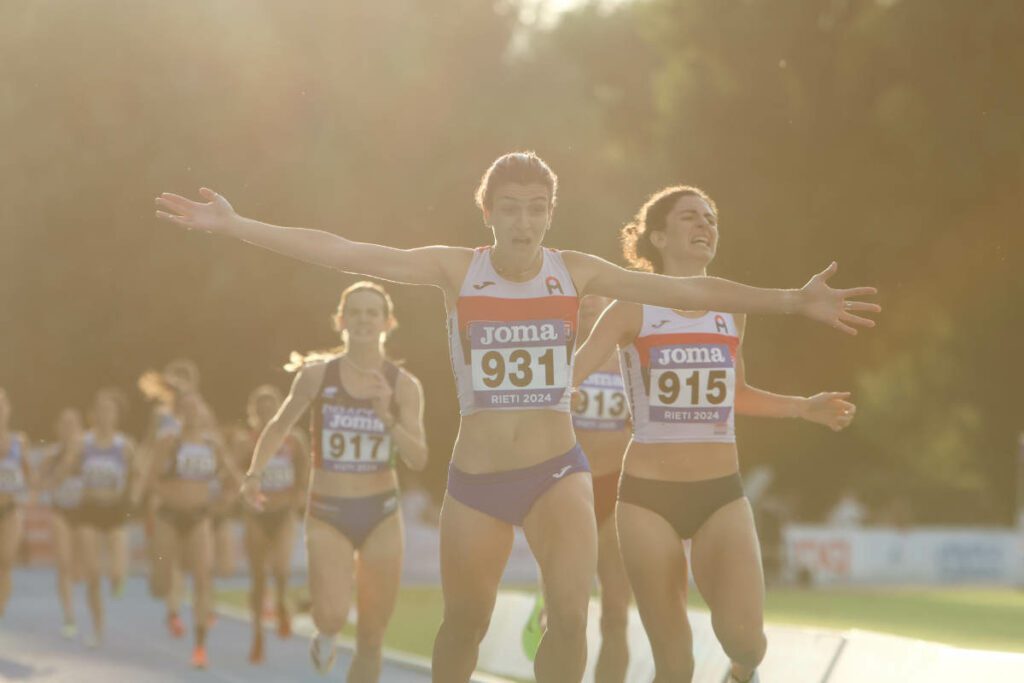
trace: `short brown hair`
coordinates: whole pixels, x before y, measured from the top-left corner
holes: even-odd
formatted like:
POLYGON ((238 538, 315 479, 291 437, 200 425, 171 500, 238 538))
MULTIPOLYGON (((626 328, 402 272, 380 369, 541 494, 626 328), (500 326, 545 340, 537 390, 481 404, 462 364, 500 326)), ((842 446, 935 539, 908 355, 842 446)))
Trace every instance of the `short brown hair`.
POLYGON ((482 210, 491 208, 495 189, 502 183, 530 184, 535 183, 545 185, 549 193, 551 206, 556 205, 557 177, 548 165, 533 151, 507 153, 495 160, 483 175, 475 195, 476 204, 482 210))

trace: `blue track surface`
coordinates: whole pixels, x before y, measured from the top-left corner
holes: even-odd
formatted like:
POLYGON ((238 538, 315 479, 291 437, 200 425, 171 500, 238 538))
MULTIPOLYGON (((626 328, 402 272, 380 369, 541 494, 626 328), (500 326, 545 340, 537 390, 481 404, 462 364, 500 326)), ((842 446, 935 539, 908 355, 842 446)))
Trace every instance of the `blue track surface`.
MULTIPOLYGON (((209 668, 202 672, 190 668, 191 636, 174 641, 165 629, 163 605, 149 597, 144 580, 131 578, 121 599, 107 599, 107 632, 104 644, 96 649, 87 648, 80 640, 65 640, 60 635, 61 617, 52 570, 23 570, 15 572, 13 593, 5 616, 0 622, 0 680, 57 683, 109 683, 115 681, 141 681, 156 683, 191 681, 243 683, 344 680, 349 654, 341 649, 333 671, 325 678, 313 671, 308 656, 308 640, 297 637, 282 641, 268 632, 266 639, 266 664, 252 667, 247 661, 250 632, 249 624, 221 616, 208 635, 209 668)), ((422 683, 430 680, 428 673, 419 668, 385 661, 382 683, 422 683)), ((76 590, 76 610, 80 632, 89 631, 89 619, 80 585, 76 590)), ((189 614, 183 614, 186 623, 190 623, 189 614)))

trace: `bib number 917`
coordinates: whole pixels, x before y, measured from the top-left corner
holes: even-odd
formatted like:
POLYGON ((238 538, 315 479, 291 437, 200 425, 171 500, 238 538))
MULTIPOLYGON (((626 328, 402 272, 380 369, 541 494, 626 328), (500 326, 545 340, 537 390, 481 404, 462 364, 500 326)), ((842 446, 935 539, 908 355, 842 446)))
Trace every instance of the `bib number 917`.
POLYGON ((389 456, 389 447, 383 447, 386 440, 385 435, 357 433, 338 431, 329 431, 325 440, 328 445, 328 457, 333 460, 349 462, 372 461, 379 461, 389 456))

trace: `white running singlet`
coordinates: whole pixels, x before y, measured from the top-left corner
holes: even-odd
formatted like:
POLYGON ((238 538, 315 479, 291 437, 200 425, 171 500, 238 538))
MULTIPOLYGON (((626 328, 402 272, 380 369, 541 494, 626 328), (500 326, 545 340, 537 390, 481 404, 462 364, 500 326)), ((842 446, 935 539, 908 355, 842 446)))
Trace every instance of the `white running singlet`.
POLYGON ((736 357, 740 339, 732 314, 710 311, 699 317, 687 317, 669 308, 643 305, 641 331, 632 344, 620 349, 620 360, 633 418, 634 441, 641 443, 699 443, 706 442, 735 443, 734 417, 736 357))
POLYGON ((456 380, 461 415, 467 415, 482 410, 509 410, 548 409, 566 412, 570 410, 570 391, 579 302, 576 290, 560 253, 544 247, 541 271, 527 282, 512 282, 498 275, 491 262, 491 246, 476 249, 448 321, 451 361, 456 380))

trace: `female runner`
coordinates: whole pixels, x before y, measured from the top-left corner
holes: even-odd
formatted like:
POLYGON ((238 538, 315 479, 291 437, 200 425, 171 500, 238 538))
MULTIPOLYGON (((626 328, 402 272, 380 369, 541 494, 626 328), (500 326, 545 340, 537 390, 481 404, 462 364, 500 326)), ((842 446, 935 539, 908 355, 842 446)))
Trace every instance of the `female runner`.
POLYGON ((20 505, 21 498, 28 488, 30 474, 27 461, 28 439, 24 433, 10 431, 11 404, 5 390, 0 386, 0 618, 2 618, 12 590, 12 572, 23 529, 23 515, 20 505))
MULTIPOLYGON (((185 358, 178 358, 167 363, 162 372, 148 371, 139 378, 138 387, 146 397, 154 403, 145 434, 139 449, 140 461, 147 470, 158 439, 175 436, 180 433, 181 425, 174 409, 175 399, 182 391, 199 391, 200 374, 196 362, 185 358)), ((179 614, 184 589, 180 573, 175 565, 171 570, 171 585, 164 598, 166 610, 166 625, 173 638, 182 638, 185 633, 185 625, 179 614)), ((156 587, 151 583, 156 573, 154 569, 157 560, 153 538, 156 522, 156 500, 147 492, 139 507, 143 510, 151 594, 156 595, 156 587)))
POLYGON ((94 399, 92 415, 93 429, 85 435, 77 469, 83 481, 83 497, 80 509, 79 534, 88 601, 94 627, 89 643, 96 646, 102 643, 104 631, 104 612, 101 586, 103 545, 107 546, 112 594, 117 595, 121 593, 126 574, 128 557, 126 524, 130 513, 130 492, 138 475, 134 442, 118 429, 119 416, 125 411, 127 401, 117 389, 101 389, 94 399))
MULTIPOLYGON (((197 392, 189 391, 180 394, 176 402, 176 413, 181 425, 180 432, 162 437, 157 441, 147 475, 147 488, 152 488, 156 503, 156 518, 154 537, 156 562, 152 581, 154 590, 159 597, 165 597, 172 587, 173 569, 177 566, 192 576, 194 648, 191 663, 197 668, 206 668, 207 662, 205 643, 212 598, 212 529, 210 514, 212 502, 211 480, 220 476, 224 486, 236 486, 240 479, 233 467, 215 430, 210 429, 209 413, 197 392)), ((142 489, 132 494, 135 500, 141 499, 142 489)))
POLYGON ((312 354, 291 364, 299 370, 288 396, 261 433, 242 490, 248 501, 265 511, 274 497, 264 489, 274 462, 298 418, 310 407, 314 458, 306 520, 306 538, 312 617, 319 634, 311 642, 310 655, 316 669, 325 674, 335 659, 334 638, 346 624, 354 584, 358 617, 356 650, 346 680, 355 683, 375 683, 380 677, 383 637, 397 597, 403 556, 403 532, 399 506, 395 454, 414 470, 424 469, 427 453, 423 424, 422 388, 415 377, 387 359, 382 348, 386 334, 396 325, 391 298, 381 286, 361 281, 344 290, 335 319, 344 346, 334 352, 312 354))
MULTIPOLYGON (((616 495, 623 456, 630 437, 628 406, 618 360, 613 352, 609 354, 605 361, 579 383, 573 404, 573 423, 579 443, 588 457, 592 473, 595 516, 598 530, 597 570, 601 601, 601 644, 595 668, 595 683, 624 683, 629 659, 627 640, 627 618, 632 595, 619 550, 614 518, 616 495)), ((580 304, 580 339, 584 342, 588 338, 599 316, 612 300, 601 297, 585 297, 580 304)))
MULTIPOLYGON (((685 614, 687 571, 683 539, 692 539, 692 570, 697 584, 710 609, 714 630, 732 663, 732 681, 756 681, 756 668, 767 650, 762 617, 764 590, 761 559, 751 508, 742 490, 734 430, 734 412, 772 417, 799 417, 840 430, 849 424, 855 410, 846 393, 822 393, 809 398, 776 395, 746 385, 741 349, 746 317, 717 310, 698 311, 617 301, 608 308, 577 355, 576 379, 601 365, 618 344, 633 418, 633 438, 626 453, 616 515, 622 555, 655 658, 657 682, 689 681, 693 674, 692 636, 685 614)), ((668 187, 651 197, 623 233, 624 254, 632 266, 675 277, 702 276, 715 254, 718 240, 717 208, 712 200, 697 187, 668 187)))
MULTIPOLYGON (((287 603, 287 589, 295 527, 295 512, 303 505, 308 485, 309 465, 307 458, 309 450, 307 436, 295 428, 284 439, 280 447, 266 463, 261 476, 262 509, 248 508, 245 517, 245 539, 251 582, 250 602, 253 624, 253 638, 250 654, 251 663, 260 663, 265 659, 261 623, 263 610, 268 565, 273 579, 278 635, 283 638, 291 635, 291 623, 287 603)), ((247 407, 249 432, 240 436, 235 445, 241 461, 243 453, 247 461, 251 458, 260 435, 280 409, 282 402, 281 392, 273 385, 262 385, 249 395, 247 407)))
POLYGON ((83 496, 83 481, 77 468, 80 463, 84 429, 82 416, 76 408, 66 408, 60 414, 56 423, 57 442, 52 445, 47 461, 49 465, 47 474, 40 487, 51 491, 51 526, 54 539, 58 593, 63 615, 62 635, 69 640, 75 638, 78 633, 73 602, 73 587, 80 574, 81 553, 79 536, 80 508, 83 496))

